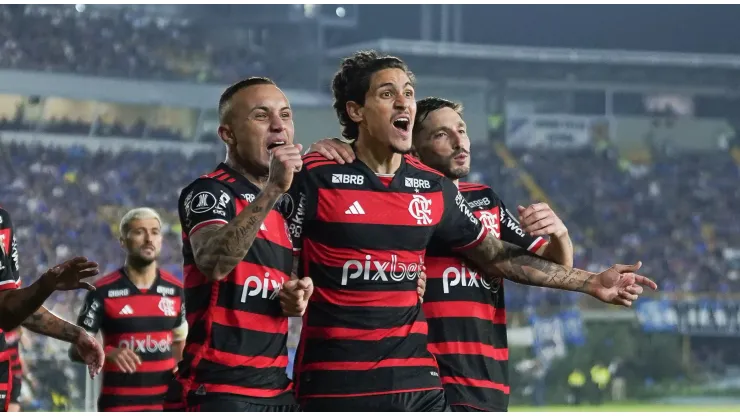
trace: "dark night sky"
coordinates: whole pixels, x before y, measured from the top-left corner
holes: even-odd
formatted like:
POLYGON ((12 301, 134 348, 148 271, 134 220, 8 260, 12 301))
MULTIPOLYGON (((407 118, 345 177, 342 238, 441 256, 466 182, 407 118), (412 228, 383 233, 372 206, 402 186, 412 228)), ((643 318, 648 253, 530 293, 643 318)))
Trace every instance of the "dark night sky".
MULTIPOLYGON (((740 53, 740 5, 705 6, 695 5, 466 5, 463 10, 464 32, 464 41, 472 43, 561 47, 608 48, 717 53, 740 53)), ((331 46, 386 37, 413 39, 420 36, 420 5, 361 5, 359 9, 359 30, 335 33, 328 38, 331 46)), ((436 17, 434 33, 438 33, 440 19, 436 17)))

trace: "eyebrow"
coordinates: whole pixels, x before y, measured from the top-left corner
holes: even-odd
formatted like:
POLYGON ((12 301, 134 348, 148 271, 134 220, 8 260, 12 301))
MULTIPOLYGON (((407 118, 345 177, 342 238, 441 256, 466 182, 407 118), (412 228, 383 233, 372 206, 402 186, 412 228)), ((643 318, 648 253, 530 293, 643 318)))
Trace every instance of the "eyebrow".
MULTIPOLYGON (((393 83, 389 82, 382 84, 375 89, 378 90, 385 87, 393 87, 394 85, 393 83)), ((413 86, 410 81, 408 81, 404 84, 404 88, 408 86, 414 87, 413 86)))
MULTIPOLYGON (((269 108, 266 106, 254 106, 250 111, 250 113, 254 112, 256 110, 261 110, 266 112, 270 112, 270 108, 269 108)), ((279 111, 291 110, 292 109, 288 106, 284 106, 286 107, 282 107, 279 111)))

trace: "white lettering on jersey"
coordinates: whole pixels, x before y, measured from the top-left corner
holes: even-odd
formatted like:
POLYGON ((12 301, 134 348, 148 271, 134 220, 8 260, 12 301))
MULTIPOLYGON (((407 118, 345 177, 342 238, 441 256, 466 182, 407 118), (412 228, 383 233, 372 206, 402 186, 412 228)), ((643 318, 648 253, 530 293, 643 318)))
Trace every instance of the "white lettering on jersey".
POLYGON ((269 273, 265 273, 264 280, 256 276, 249 276, 246 280, 242 290, 241 302, 245 304, 248 296, 260 296, 264 299, 274 300, 278 295, 284 283, 284 279, 282 277, 280 282, 269 278, 269 273), (254 283, 256 287, 250 287, 250 283, 254 283), (272 286, 272 293, 268 294, 270 290, 270 286, 272 286))
POLYGON ((166 353, 171 350, 172 336, 169 334, 164 338, 158 340, 153 338, 151 334, 147 334, 145 338, 139 338, 132 336, 127 339, 121 339, 118 344, 119 349, 120 348, 130 349, 138 353, 166 353))
POLYGON ((361 275, 363 280, 368 281, 370 280, 375 281, 379 280, 386 282, 390 280, 397 282, 403 281, 404 279, 413 280, 417 278, 423 266, 423 258, 419 256, 419 263, 413 263, 407 264, 398 262, 397 255, 391 255, 391 262, 385 261, 372 260, 371 255, 366 255, 364 264, 358 260, 349 260, 343 264, 341 285, 345 287, 350 279, 358 279, 361 275))
POLYGON ((425 179, 412 178, 406 177, 404 183, 406 187, 413 188, 417 188, 430 189, 431 187, 430 181, 425 179))
POLYGON ((338 174, 332 174, 332 183, 339 184, 343 184, 364 185, 364 175, 338 174))
POLYGON ((466 215, 473 224, 477 224, 478 220, 475 217, 471 212, 465 199, 458 191, 455 201, 458 207, 463 214, 466 215))
POLYGON ((491 201, 486 197, 479 199, 469 202, 468 204, 471 209, 474 209, 479 207, 483 208, 491 204, 491 201))
POLYGON ((163 312, 165 316, 173 317, 177 315, 177 312, 175 308, 175 301, 174 299, 163 296, 160 300, 158 305, 159 309, 163 312))
POLYGON ((129 295, 129 290, 127 289, 121 289, 117 290, 109 290, 108 292, 108 296, 109 298, 113 298, 127 296, 129 295))
POLYGON ((479 287, 479 282, 485 289, 490 289, 490 284, 485 281, 485 279, 478 279, 478 274, 476 271, 469 269, 463 265, 459 267, 449 267, 444 270, 442 278, 443 278, 443 291, 446 295, 450 293, 450 288, 455 286, 468 287, 479 287))

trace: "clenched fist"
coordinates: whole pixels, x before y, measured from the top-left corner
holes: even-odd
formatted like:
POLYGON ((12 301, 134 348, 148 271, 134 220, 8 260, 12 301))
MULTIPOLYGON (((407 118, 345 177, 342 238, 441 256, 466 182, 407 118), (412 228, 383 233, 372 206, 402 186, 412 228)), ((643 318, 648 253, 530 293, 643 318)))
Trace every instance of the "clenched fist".
POLYGON ((300 171, 303 163, 301 156, 302 145, 298 144, 285 144, 270 149, 270 163, 268 183, 273 185, 278 188, 281 192, 287 192, 291 185, 294 174, 300 171))
POLYGON ((311 277, 302 277, 304 278, 289 281, 283 284, 282 288, 279 293, 281 307, 285 315, 295 317, 303 316, 307 307, 309 299, 313 292, 314 288, 311 277))

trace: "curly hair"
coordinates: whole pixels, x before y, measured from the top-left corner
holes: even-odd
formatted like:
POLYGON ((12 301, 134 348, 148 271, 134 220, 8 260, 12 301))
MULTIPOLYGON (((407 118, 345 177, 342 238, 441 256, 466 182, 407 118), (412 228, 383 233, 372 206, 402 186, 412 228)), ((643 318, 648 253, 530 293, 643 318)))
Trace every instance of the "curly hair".
POLYGON ((343 129, 342 134, 346 139, 353 140, 357 139, 359 132, 359 125, 351 119, 346 109, 347 102, 353 101, 361 105, 365 104, 365 97, 369 89, 372 75, 381 70, 393 68, 400 69, 406 72, 413 85, 415 82, 414 75, 409 71, 407 66, 400 58, 387 55, 382 55, 372 49, 367 51, 359 51, 343 60, 338 71, 335 75, 332 82, 332 89, 334 100, 333 105, 343 129))

